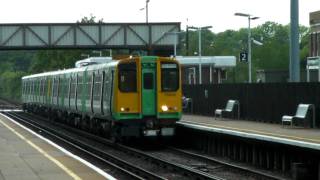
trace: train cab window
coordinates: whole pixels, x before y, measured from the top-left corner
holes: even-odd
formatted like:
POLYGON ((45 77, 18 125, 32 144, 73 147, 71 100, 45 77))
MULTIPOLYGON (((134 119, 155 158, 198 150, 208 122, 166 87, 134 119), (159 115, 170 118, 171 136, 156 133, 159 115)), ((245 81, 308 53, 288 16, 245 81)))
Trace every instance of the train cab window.
POLYGON ((153 79, 153 73, 144 73, 143 77, 144 79, 144 84, 143 82, 144 86, 144 89, 153 89, 154 84, 153 79))
POLYGON ((131 63, 119 64, 118 67, 118 78, 119 90, 123 92, 136 92, 137 90, 137 83, 136 70, 137 70, 135 61, 131 63))
POLYGON ((179 89, 179 72, 178 65, 174 63, 161 63, 161 87, 162 91, 175 91, 179 89))

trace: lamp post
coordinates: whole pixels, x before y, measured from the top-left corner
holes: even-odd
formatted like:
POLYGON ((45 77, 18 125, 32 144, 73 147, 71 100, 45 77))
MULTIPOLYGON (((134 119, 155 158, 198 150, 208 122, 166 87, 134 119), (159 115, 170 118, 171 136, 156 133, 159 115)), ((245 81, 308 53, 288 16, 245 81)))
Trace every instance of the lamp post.
POLYGON ((146 6, 145 7, 140 9, 141 11, 145 9, 146 11, 146 23, 148 23, 148 4, 150 1, 151 0, 146 0, 146 6))
POLYGON ((191 27, 187 27, 190 29, 194 29, 198 31, 199 45, 198 49, 199 53, 198 52, 199 60, 199 84, 202 84, 202 64, 201 57, 202 59, 201 44, 201 30, 205 29, 209 29, 213 27, 211 26, 197 27, 193 27, 193 26, 191 27))
POLYGON ((183 32, 166 32, 165 34, 169 35, 173 35, 174 37, 174 57, 176 57, 177 53, 177 49, 176 51, 177 47, 177 39, 178 35, 182 33, 183 32))
POLYGON ((290 82, 300 82, 300 74, 299 51, 299 0, 292 0, 289 2, 291 2, 290 6, 291 6, 290 14, 291 18, 290 28, 290 66, 289 70, 290 74, 290 82))
POLYGON ((249 83, 253 82, 252 81, 251 71, 252 67, 251 56, 251 29, 250 25, 251 27, 250 21, 253 20, 259 19, 259 17, 253 16, 249 14, 239 13, 235 13, 235 16, 240 16, 249 18, 248 19, 248 63, 249 69, 248 67, 249 75, 249 83))

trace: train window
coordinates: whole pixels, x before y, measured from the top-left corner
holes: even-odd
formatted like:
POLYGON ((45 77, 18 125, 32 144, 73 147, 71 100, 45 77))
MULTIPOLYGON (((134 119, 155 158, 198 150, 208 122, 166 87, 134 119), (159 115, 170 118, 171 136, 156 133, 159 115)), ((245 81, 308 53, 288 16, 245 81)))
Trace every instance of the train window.
POLYGON ((130 63, 120 64, 118 66, 119 75, 118 73, 119 90, 123 92, 136 92, 137 90, 137 86, 136 67, 136 63, 134 62, 130 63))
POLYGON ((60 77, 58 77, 57 80, 56 93, 57 93, 56 97, 59 97, 60 93, 60 87, 59 89, 60 83, 60 77))
POLYGON ((44 80, 42 78, 40 81, 40 96, 43 96, 44 88, 43 90, 44 80))
POLYGON ((41 87, 42 83, 42 79, 39 79, 38 84, 38 95, 41 96, 41 95, 42 85, 41 87))
POLYGON ((67 92, 67 85, 66 87, 67 84, 66 79, 62 76, 60 76, 59 89, 59 96, 62 97, 68 97, 66 96, 67 92))
POLYGON ((34 85, 33 81, 30 82, 31 88, 30 86, 31 91, 30 89, 30 95, 33 95, 33 89, 34 89, 33 85, 34 85))
POLYGON ((28 82, 24 81, 23 82, 22 94, 25 95, 27 94, 26 89, 27 91, 27 83, 28 82))
POLYGON ((52 92, 53 96, 53 97, 57 97, 58 95, 58 79, 54 78, 53 81, 53 94, 52 92))
POLYGON ((44 87, 44 94, 42 95, 47 96, 48 90, 48 82, 47 78, 43 81, 45 82, 44 87))
POLYGON ((98 74, 94 76, 94 86, 93 95, 93 99, 96 101, 100 100, 101 94, 102 78, 101 74, 98 74))
POLYGON ((24 82, 26 83, 25 86, 25 94, 28 95, 29 95, 29 82, 28 81, 24 82))
POLYGON ((39 79, 37 85, 37 95, 40 96, 41 90, 40 91, 41 85, 41 79, 39 79))
POLYGON ((78 77, 77 92, 77 96, 80 100, 81 98, 79 97, 82 97, 83 81, 83 79, 81 75, 79 73, 78 77))
POLYGON ((87 88, 86 99, 89 100, 90 100, 91 97, 92 83, 94 77, 94 73, 90 73, 89 71, 88 75, 89 73, 88 77, 90 78, 87 78, 87 88))
POLYGON ((76 92, 75 94, 76 88, 76 82, 77 84, 75 77, 71 77, 70 80, 71 78, 70 82, 71 80, 70 94, 70 99, 75 99, 75 96, 76 92))
POLYGON ((39 91, 39 81, 37 79, 35 82, 35 89, 36 87, 35 91, 35 95, 38 95, 39 91))
POLYGON ((26 93, 26 84, 25 80, 23 81, 22 94, 25 95, 26 93))
POLYGON ((41 95, 42 85, 41 87, 42 83, 42 79, 39 79, 38 84, 38 95, 41 96, 41 95))
POLYGON ((144 89, 153 89, 154 84, 153 79, 153 73, 144 73, 143 77, 144 79, 144 89))
POLYGON ((34 83, 35 82, 31 81, 31 95, 35 94, 34 93, 34 83))
POLYGON ((161 87, 162 91, 174 91, 178 90, 179 86, 179 72, 178 65, 174 63, 161 63, 161 87))

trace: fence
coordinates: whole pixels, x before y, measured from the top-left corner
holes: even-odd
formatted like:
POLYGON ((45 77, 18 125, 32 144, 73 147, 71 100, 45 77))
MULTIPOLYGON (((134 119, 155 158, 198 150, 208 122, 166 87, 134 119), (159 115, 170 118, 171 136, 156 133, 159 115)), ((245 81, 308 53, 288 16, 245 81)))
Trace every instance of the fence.
POLYGON ((283 114, 291 115, 295 114, 296 109, 299 103, 310 104, 314 104, 316 109, 316 124, 319 128, 320 120, 320 83, 255 83, 251 84, 228 84, 206 85, 184 85, 183 90, 184 96, 189 97, 193 99, 193 114, 213 116, 215 108, 221 108, 225 107, 226 103, 229 99, 235 99, 240 101, 240 118, 249 120, 270 122, 273 123, 280 123, 283 114))

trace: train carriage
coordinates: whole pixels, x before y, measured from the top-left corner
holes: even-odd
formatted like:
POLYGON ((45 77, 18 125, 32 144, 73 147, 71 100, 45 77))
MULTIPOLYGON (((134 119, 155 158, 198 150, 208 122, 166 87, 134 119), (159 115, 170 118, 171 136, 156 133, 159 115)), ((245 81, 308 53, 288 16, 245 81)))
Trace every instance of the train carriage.
POLYGON ((108 63, 88 66, 84 67, 38 74, 22 77, 22 90, 23 108, 28 111, 36 113, 41 113, 58 120, 67 122, 77 127, 94 131, 101 131, 114 137, 169 136, 174 135, 174 130, 175 122, 181 118, 181 87, 180 66, 178 62, 171 58, 165 58, 153 56, 144 56, 112 61, 108 63))

